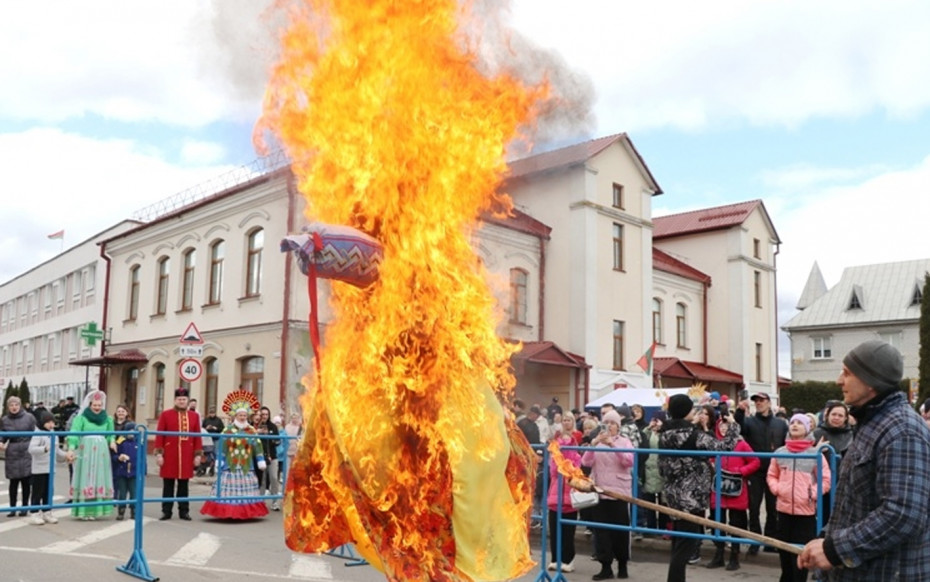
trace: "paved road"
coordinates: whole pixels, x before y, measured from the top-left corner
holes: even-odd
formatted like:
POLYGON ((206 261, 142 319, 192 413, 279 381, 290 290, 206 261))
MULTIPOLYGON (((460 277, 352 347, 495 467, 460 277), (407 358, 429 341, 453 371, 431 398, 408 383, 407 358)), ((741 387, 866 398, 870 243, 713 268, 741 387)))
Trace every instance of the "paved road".
MULTIPOLYGON (((232 576, 260 581, 283 580, 305 580, 313 582, 363 582, 384 580, 384 576, 367 565, 351 566, 351 560, 332 556, 311 556, 290 552, 283 543, 282 513, 273 511, 264 519, 243 523, 230 523, 204 518, 197 513, 200 503, 193 503, 194 521, 157 521, 160 509, 156 503, 147 505, 143 526, 144 554, 151 573, 164 581, 218 581, 232 576)), ((67 507, 53 511, 62 520, 56 525, 31 526, 25 518, 0 516, 0 579, 5 581, 30 582, 89 579, 96 582, 125 581, 135 579, 115 569, 129 562, 133 552, 133 522, 109 519, 92 522, 71 520, 67 507)), ((762 554, 753 558, 746 558, 740 571, 709 570, 700 565, 689 566, 689 580, 696 582, 730 580, 773 580, 779 573, 776 554, 762 554)), ((648 540, 633 542, 633 560, 629 567, 631 579, 662 580, 666 573, 669 541, 648 540)), ((575 573, 564 574, 564 580, 574 581, 589 580, 600 566, 589 558, 592 552, 590 539, 579 533, 575 573)), ((191 495, 207 495, 209 490, 208 480, 194 480, 191 495)), ((146 484, 146 496, 157 497, 160 493, 159 480, 149 477, 146 484)), ((533 559, 539 561, 540 539, 534 534, 532 539, 533 559)), ((518 579, 525 582, 543 579, 538 569, 518 579)), ((7 484, 0 484, 0 506, 7 506, 7 484)), ((57 482, 56 498, 65 490, 66 470, 57 482)), ((705 541, 704 560, 710 557, 711 545, 705 541)), ((549 572, 550 580, 555 580, 555 572, 549 572)))

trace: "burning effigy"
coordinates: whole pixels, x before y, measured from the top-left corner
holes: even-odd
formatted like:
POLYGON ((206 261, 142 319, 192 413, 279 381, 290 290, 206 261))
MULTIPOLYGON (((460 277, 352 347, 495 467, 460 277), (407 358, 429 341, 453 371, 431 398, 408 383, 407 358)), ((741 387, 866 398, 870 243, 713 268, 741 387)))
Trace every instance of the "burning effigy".
POLYGON ((297 187, 306 199, 308 230, 282 241, 282 248, 301 254, 301 269, 334 271, 330 302, 333 318, 322 337, 316 371, 306 376, 302 407, 306 429, 288 479, 285 496, 285 538, 290 549, 320 553, 350 543, 391 581, 500 580, 518 577, 531 567, 527 533, 536 458, 504 406, 515 384, 508 361, 517 347, 496 336, 497 310, 485 270, 471 245, 481 212, 508 212, 511 201, 497 190, 506 170, 505 153, 546 92, 545 87, 528 87, 508 73, 483 71, 475 54, 476 40, 462 24, 469 11, 456 0, 309 0, 294 8, 282 38, 280 62, 274 68, 258 130, 272 132, 290 157, 297 187), (344 265, 358 274, 346 276, 339 265, 326 264, 327 228, 355 230, 360 247, 336 249, 329 256, 340 262, 352 253, 363 262, 344 265))

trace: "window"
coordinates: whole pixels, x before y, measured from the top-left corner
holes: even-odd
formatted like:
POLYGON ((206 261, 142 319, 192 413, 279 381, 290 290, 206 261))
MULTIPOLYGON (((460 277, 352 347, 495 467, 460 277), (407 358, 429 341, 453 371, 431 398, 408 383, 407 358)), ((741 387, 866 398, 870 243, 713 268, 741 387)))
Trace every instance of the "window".
POLYGON ((164 315, 167 310, 167 305, 168 289, 170 265, 170 261, 168 257, 162 257, 158 262, 158 277, 157 292, 156 315, 164 315))
POLYGON ((130 271, 129 307, 128 320, 135 321, 138 316, 140 280, 140 265, 134 265, 130 271))
POLYGON ((682 303, 676 303, 676 325, 677 347, 686 348, 687 346, 687 307, 682 303))
POLYGON ((210 246, 210 269, 209 292, 208 304, 213 305, 217 304, 221 302, 222 294, 223 265, 225 254, 225 243, 221 239, 210 246))
POLYGON ((762 307, 762 300, 761 277, 761 273, 758 271, 754 271, 754 301, 755 307, 760 308, 762 307))
POLYGON ((86 283, 85 287, 88 294, 91 294, 95 288, 96 267, 92 265, 85 270, 86 278, 86 283))
POLYGON ((828 359, 832 357, 832 337, 812 337, 813 351, 813 359, 828 359))
POLYGON ((879 338, 883 341, 895 347, 900 349, 901 339, 901 332, 883 332, 879 334, 879 338))
POLYGON ((612 193, 613 198, 612 203, 613 207, 620 209, 624 209, 624 190, 622 185, 614 183, 612 193))
POLYGON ((155 385, 155 393, 154 397, 155 405, 155 410, 154 417, 158 418, 164 409, 165 387, 165 366, 162 362, 154 365, 155 385))
POLYGON ((77 349, 79 345, 79 327, 73 327, 68 330, 68 346, 69 360, 76 358, 77 354, 77 349))
POLYGON ((624 329, 625 325, 623 321, 613 320, 613 369, 618 370, 623 370, 624 352, 624 329))
POLYGON ((861 287, 858 285, 854 285, 850 298, 847 309, 850 310, 859 309, 863 309, 862 303, 861 292, 861 287))
POLYGON ((623 258, 623 226, 618 224, 613 224, 613 270, 623 271, 624 267, 623 258))
POLYGON ((44 312, 46 317, 51 316, 52 300, 52 286, 47 286, 43 288, 43 294, 44 312))
POLYGON ((206 383, 204 413, 212 407, 217 407, 218 376, 219 374, 219 364, 217 358, 210 358, 205 361, 205 379, 206 383))
POLYGON ((195 260, 196 258, 194 249, 190 249, 184 253, 183 258, 182 293, 181 309, 185 311, 192 309, 194 280, 195 260))
POLYGON ((518 268, 510 269, 510 323, 526 324, 527 308, 527 283, 528 275, 527 271, 518 268))
POLYGON ((652 324, 653 342, 660 344, 662 343, 662 303, 658 298, 653 298, 652 303, 652 324))
POLYGON ((754 238, 753 241, 753 257, 757 259, 761 259, 761 243, 760 239, 754 238))
POLYGON ((922 302, 922 291, 919 285, 916 285, 911 300, 910 306, 920 306, 922 302))
POLYGON ((755 382, 762 382, 762 343, 755 343, 755 382))
POLYGON ((248 241, 247 276, 246 281, 246 297, 252 297, 259 295, 261 291, 261 273, 264 232, 262 229, 258 229, 249 234, 248 241))
POLYGON ((258 401, 263 403, 263 378, 264 358, 256 356, 242 359, 240 364, 241 388, 252 392, 258 399, 258 401))

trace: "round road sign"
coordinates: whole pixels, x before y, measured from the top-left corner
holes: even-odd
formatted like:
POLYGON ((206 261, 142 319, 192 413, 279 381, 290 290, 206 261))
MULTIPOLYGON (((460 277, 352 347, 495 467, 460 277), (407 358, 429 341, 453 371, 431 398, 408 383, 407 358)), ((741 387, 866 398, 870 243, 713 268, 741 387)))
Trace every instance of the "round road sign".
POLYGON ((203 364, 198 360, 189 358, 189 359, 182 360, 179 366, 179 373, 182 380, 189 382, 193 382, 199 379, 203 372, 203 364))

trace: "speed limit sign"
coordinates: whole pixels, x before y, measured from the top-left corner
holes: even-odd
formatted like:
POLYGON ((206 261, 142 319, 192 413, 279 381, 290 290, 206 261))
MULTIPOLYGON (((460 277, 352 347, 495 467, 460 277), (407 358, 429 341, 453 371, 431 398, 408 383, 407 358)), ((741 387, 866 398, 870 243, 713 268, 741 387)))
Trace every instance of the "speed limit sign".
POLYGON ((181 361, 179 368, 179 372, 181 379, 187 382, 193 382, 199 379, 203 372, 203 365, 199 360, 193 359, 186 359, 181 361))

